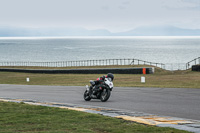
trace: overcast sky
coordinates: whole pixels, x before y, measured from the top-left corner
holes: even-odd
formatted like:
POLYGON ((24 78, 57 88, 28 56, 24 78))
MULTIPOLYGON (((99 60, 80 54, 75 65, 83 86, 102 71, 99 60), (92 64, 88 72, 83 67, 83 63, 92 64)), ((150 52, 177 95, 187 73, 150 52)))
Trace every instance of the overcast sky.
POLYGON ((184 28, 196 29, 200 29, 200 0, 0 0, 0 26, 29 27, 34 28, 47 27, 82 27, 88 29, 106 29, 110 31, 115 32, 124 31, 136 28, 141 26, 170 25, 179 27, 184 28))

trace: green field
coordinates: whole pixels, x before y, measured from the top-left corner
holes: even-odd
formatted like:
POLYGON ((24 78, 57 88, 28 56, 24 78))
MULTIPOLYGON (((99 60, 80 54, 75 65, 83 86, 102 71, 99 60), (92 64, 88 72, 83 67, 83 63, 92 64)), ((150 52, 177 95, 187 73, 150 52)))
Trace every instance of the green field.
POLYGON ((113 118, 100 115, 81 112, 64 109, 49 107, 30 105, 21 103, 0 102, 0 133, 11 133, 15 132, 22 133, 20 132, 27 133, 56 133, 54 132, 63 133, 185 133, 187 132, 170 128, 164 128, 146 125, 136 123, 127 121, 120 119, 113 118))
MULTIPOLYGON (((81 112, 64 109, 48 107, 37 106, 29 105, 21 103, 21 104, 14 103, 0 102, 0 132, 6 133, 21 132, 50 132, 55 133, 53 132, 91 133, 109 133, 126 133, 145 133, 149 132, 156 133, 154 132, 165 133, 182 133, 186 131, 182 131, 170 128, 162 128, 153 126, 145 125, 114 118, 107 117, 95 114, 92 114, 81 112)), ((190 88, 200 88, 200 72, 192 72, 191 70, 181 71, 173 71, 173 72, 160 69, 161 68, 156 68, 154 74, 149 74, 145 75, 139 74, 115 74, 114 85, 124 87, 159 87, 190 88), (146 83, 141 83, 141 76, 145 76, 146 79, 146 83)), ((74 86, 84 86, 89 83, 88 80, 94 80, 98 77, 103 75, 99 74, 38 74, 28 73, 6 72, 0 72, 0 84, 13 84, 36 85, 51 85, 74 86), (26 77, 30 77, 30 82, 26 82, 26 77)), ((87 67, 79 67, 57 68, 29 67, 15 67, 13 68, 34 69, 64 69, 89 68, 87 67)), ((143 67, 145 66, 107 66, 107 68, 114 68, 143 67)), ((100 67, 88 67, 91 68, 105 68, 105 65, 100 67)))
MULTIPOLYGON (((115 74, 115 76, 114 85, 120 87, 158 87, 165 88, 163 87, 170 88, 200 88, 200 72, 194 72, 190 70, 178 71, 167 71, 159 68, 155 68, 155 73, 153 74, 149 74, 145 75, 141 74, 115 74), (141 83, 141 76, 145 77, 146 81, 145 83, 141 83)), ((28 73, 6 72, 0 72, 0 84, 15 84, 36 85, 51 85, 72 86, 84 86, 89 83, 89 80, 94 80, 99 77, 103 75, 101 74, 38 74, 28 73), (26 82, 26 77, 30 77, 30 82, 26 82)), ((58 68, 54 68, 32 67, 18 67, 16 68, 31 69, 60 69, 93 68, 120 68, 127 67, 125 68, 134 67, 144 67, 142 66, 103 66, 99 67, 78 67, 58 68)))

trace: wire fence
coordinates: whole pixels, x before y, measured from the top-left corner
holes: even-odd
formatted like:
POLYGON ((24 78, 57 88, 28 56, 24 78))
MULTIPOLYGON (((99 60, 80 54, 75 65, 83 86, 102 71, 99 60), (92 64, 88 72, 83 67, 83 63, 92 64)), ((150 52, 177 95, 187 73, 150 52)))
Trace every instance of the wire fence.
POLYGON ((21 66, 25 67, 29 66, 46 67, 69 67, 88 66, 101 66, 120 65, 149 65, 159 67, 163 69, 174 71, 175 70, 186 70, 192 67, 192 65, 195 65, 200 64, 200 57, 199 57, 187 63, 165 63, 167 64, 151 62, 137 59, 109 59, 93 60, 89 60, 71 61, 65 61, 47 62, 24 62, 20 61, 10 62, 0 62, 0 66, 21 66))
POLYGON ((156 66, 162 68, 164 68, 164 64, 160 63, 157 63, 145 61, 137 59, 103 59, 101 60, 89 60, 71 61, 66 61, 48 62, 21 62, 17 61, 13 62, 0 62, 0 66, 30 66, 47 67, 64 67, 81 66, 100 66, 117 65, 151 65, 156 66))
POLYGON ((186 69, 188 69, 192 67, 192 65, 196 65, 200 64, 200 57, 194 59, 193 60, 188 62, 187 64, 186 62, 186 69))
POLYGON ((165 66, 165 68, 163 69, 172 71, 177 70, 186 70, 186 64, 184 63, 166 63, 165 66))

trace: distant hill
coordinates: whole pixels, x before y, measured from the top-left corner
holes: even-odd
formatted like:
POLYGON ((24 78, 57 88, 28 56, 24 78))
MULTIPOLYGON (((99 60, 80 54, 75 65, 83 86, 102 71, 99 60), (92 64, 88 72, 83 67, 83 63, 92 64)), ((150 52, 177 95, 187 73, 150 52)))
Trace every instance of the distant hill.
POLYGON ((140 27, 129 31, 118 33, 117 33, 114 35, 121 36, 200 36, 200 29, 195 30, 191 29, 183 29, 172 26, 154 26, 152 27, 140 27))
POLYGON ((172 26, 153 26, 149 27, 139 27, 135 29, 124 32, 113 33, 105 29, 89 30, 82 28, 24 28, 6 27, 0 27, 0 37, 26 37, 53 36, 200 36, 200 29, 195 30, 191 29, 183 29, 172 26))
POLYGON ((0 37, 23 37, 28 36, 26 37, 37 36, 35 37, 40 36, 105 36, 110 35, 110 32, 106 30, 101 29, 97 30, 89 30, 82 28, 24 28, 6 27, 0 27, 0 37))

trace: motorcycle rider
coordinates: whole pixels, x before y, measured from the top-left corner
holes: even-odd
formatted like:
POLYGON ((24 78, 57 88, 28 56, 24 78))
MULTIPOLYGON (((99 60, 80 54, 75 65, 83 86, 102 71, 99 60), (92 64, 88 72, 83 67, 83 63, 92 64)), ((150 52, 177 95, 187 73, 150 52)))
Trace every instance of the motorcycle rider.
POLYGON ((112 82, 114 79, 114 75, 111 73, 109 73, 105 76, 103 76, 96 79, 98 80, 91 82, 92 86, 91 85, 92 89, 95 85, 95 87, 93 91, 93 95, 97 95, 95 94, 102 89, 101 87, 101 83, 104 82, 105 78, 111 78, 112 82))

